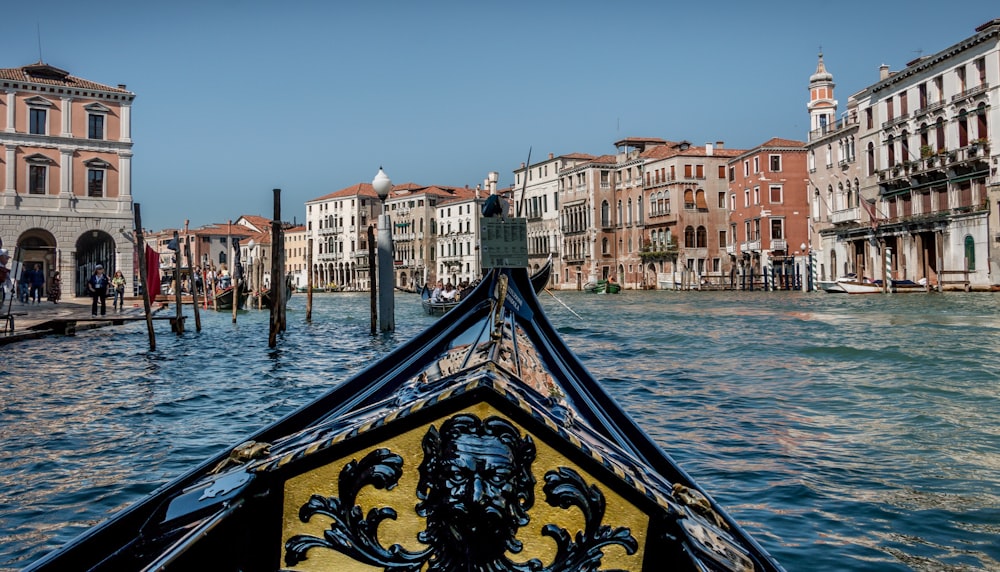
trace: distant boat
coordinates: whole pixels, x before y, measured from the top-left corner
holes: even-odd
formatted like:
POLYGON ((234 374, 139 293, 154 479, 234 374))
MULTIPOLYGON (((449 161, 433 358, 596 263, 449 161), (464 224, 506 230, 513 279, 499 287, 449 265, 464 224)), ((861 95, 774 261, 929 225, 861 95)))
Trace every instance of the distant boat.
POLYGON ((421 290, 421 303, 424 310, 428 315, 443 315, 455 307, 461 302, 456 291, 456 298, 446 299, 441 298, 435 299, 432 297, 432 293, 425 284, 421 290))
POLYGON ((621 292, 621 287, 617 282, 606 280, 601 280, 594 283, 589 283, 583 287, 588 292, 600 294, 617 294, 621 292))
MULTIPOLYGON (((868 294, 883 293, 883 288, 882 281, 878 280, 866 282, 860 281, 841 281, 837 280, 836 285, 841 290, 832 290, 826 289, 825 291, 829 293, 868 294)), ((893 293, 923 293, 928 291, 926 285, 908 280, 891 280, 888 285, 888 292, 893 293)))

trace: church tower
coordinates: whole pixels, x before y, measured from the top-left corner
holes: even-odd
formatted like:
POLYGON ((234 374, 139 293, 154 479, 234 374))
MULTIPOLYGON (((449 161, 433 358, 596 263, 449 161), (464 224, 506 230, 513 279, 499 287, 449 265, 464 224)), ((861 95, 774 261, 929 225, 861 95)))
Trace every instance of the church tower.
POLYGON ((819 52, 817 70, 810 78, 809 85, 810 99, 807 107, 810 114, 810 132, 822 134, 833 128, 836 120, 837 102, 834 98, 834 87, 833 76, 826 70, 822 52, 819 52))

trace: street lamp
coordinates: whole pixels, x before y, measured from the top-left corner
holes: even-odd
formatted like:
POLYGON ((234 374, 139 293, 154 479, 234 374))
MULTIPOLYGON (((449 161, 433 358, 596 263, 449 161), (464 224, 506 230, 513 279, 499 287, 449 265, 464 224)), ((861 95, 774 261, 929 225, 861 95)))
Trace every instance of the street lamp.
POLYGON ((382 209, 378 219, 377 256, 377 283, 382 287, 378 293, 379 321, 380 331, 394 331, 394 291, 391 221, 386 208, 385 202, 392 188, 391 180, 384 172, 381 167, 371 183, 381 202, 382 209))
POLYGON ((802 252, 806 254, 807 259, 806 272, 806 276, 803 284, 805 292, 810 292, 814 290, 813 277, 813 265, 811 249, 807 250, 807 244, 803 242, 800 246, 802 252))

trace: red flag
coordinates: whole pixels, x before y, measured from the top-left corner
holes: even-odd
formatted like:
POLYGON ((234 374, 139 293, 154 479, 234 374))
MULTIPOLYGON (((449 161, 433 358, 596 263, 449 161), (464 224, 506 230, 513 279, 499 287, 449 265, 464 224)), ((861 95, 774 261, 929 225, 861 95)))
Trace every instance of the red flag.
POLYGON ((147 275, 144 281, 151 300, 161 293, 160 272, 159 274, 160 258, 159 253, 155 251, 148 245, 146 245, 146 265, 147 275))

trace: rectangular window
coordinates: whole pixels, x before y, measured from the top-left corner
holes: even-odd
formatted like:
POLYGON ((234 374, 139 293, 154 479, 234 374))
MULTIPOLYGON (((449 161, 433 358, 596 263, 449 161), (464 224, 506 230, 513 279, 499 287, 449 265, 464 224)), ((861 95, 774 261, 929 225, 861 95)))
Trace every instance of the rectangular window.
POLYGON ((725 179, 726 177, 726 166, 724 165, 719 165, 718 168, 718 178, 721 179, 725 179))
POLYGON ((750 191, 749 189, 745 189, 744 194, 745 201, 744 202, 744 206, 749 208, 750 204, 750 191))
POLYGON ((728 180, 732 183, 735 179, 735 169, 734 165, 729 167, 729 171, 728 180))
POLYGON ((771 239, 779 239, 779 240, 783 238, 783 221, 780 219, 771 219, 771 239))
POLYGON ((769 155, 770 171, 772 172, 781 172, 781 155, 769 155))
POLYGON ((769 186, 770 204, 778 204, 782 203, 782 186, 769 186))
POLYGON ((757 205, 761 204, 760 193, 760 188, 758 187, 754 187, 753 192, 753 205, 757 205))
POLYGON ((46 194, 46 167, 39 165, 31 165, 29 168, 29 194, 46 194))
POLYGON ((722 191, 718 193, 718 206, 721 210, 726 208, 726 191, 722 191))
POLYGON ((705 178, 704 171, 704 165, 696 165, 696 177, 699 179, 703 179, 705 178))
POLYGON ((38 108, 30 108, 30 133, 44 135, 46 134, 46 110, 38 108))
POLYGON ((88 197, 104 197, 104 170, 98 169, 88 169, 88 197))
POLYGON ((688 164, 684 164, 684 174, 685 178, 691 178, 692 176, 692 165, 688 164))
POLYGON ((866 129, 873 129, 874 118, 873 117, 873 109, 868 107, 865 111, 866 121, 866 129))
POLYGON ((759 157, 754 157, 753 160, 753 172, 755 173, 759 173, 760 171, 760 164, 759 157))
POLYGON ((104 116, 100 114, 90 114, 88 117, 88 139, 104 139, 104 116))

